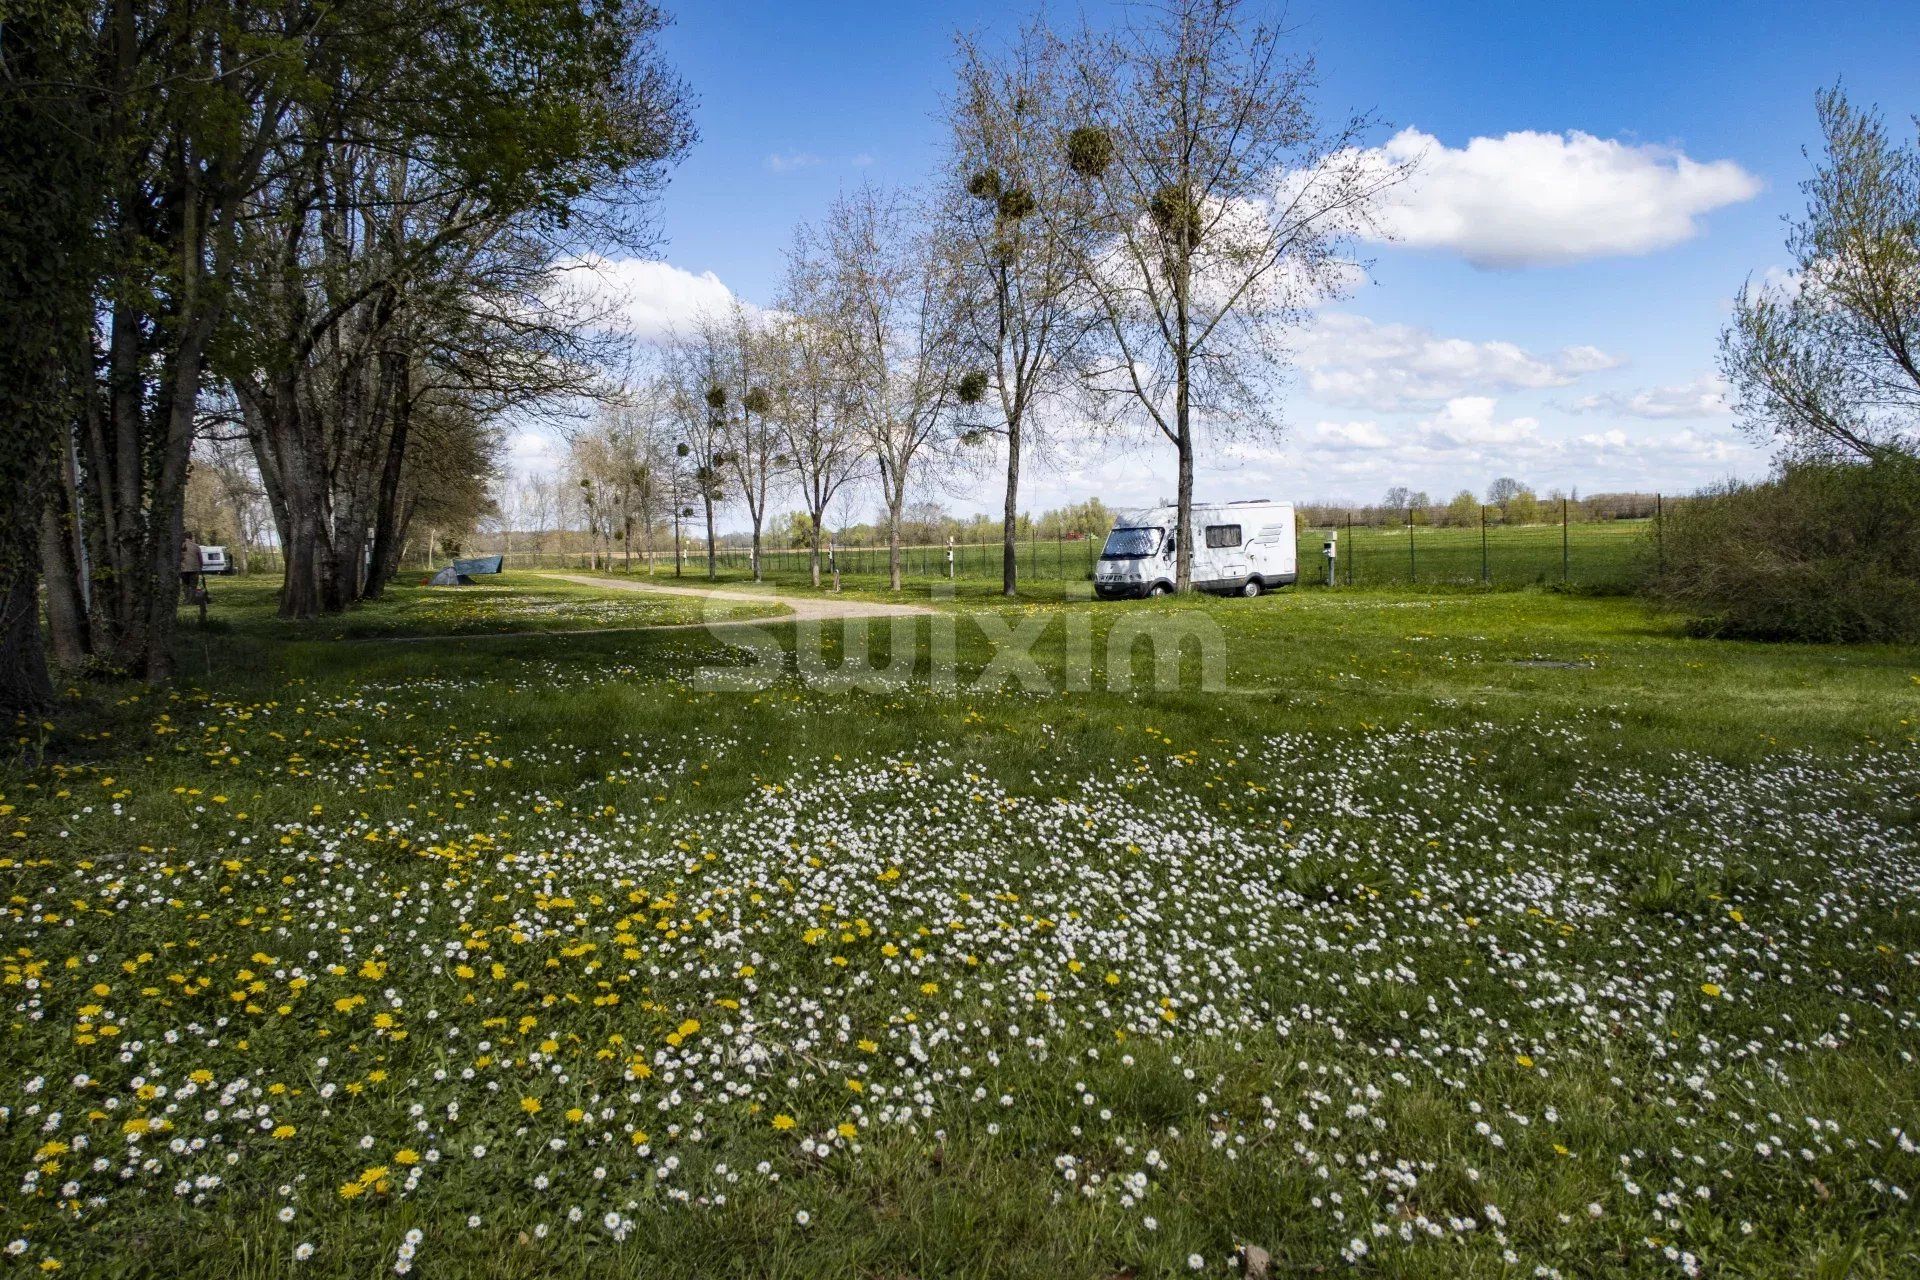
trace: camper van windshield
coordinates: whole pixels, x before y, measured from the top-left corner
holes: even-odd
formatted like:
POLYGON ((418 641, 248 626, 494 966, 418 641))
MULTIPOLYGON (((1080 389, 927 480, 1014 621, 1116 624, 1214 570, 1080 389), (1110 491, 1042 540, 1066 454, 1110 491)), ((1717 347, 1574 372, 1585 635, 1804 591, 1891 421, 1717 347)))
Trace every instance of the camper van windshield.
POLYGON ((1142 558, 1152 555, 1159 546, 1162 531, 1157 528, 1134 527, 1130 528, 1116 528, 1110 534, 1102 553, 1103 558, 1142 558))

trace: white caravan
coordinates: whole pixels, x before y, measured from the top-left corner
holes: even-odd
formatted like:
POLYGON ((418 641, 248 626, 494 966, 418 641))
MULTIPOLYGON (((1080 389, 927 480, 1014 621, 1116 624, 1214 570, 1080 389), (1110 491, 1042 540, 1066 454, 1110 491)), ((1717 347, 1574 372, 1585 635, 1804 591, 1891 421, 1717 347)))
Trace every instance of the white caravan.
MULTIPOLYGON (((1251 596, 1297 581, 1296 519, 1293 504, 1257 500, 1217 504, 1195 504, 1192 509, 1192 578, 1195 588, 1217 593, 1251 596)), ((1177 508, 1168 505, 1119 515, 1095 567, 1095 591, 1102 598, 1137 597, 1170 593, 1175 583, 1177 508)))

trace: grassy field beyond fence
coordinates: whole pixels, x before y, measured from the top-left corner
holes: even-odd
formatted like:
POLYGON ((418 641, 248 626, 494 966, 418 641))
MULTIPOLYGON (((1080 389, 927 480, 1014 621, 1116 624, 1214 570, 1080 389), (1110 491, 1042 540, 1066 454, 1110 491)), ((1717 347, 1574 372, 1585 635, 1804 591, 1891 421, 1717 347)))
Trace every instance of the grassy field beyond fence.
MULTIPOLYGON (((1448 527, 1418 526, 1337 528, 1337 586, 1486 585, 1508 588, 1561 582, 1586 589, 1618 589, 1630 586, 1658 555, 1656 525, 1649 519, 1543 525, 1448 527)), ((1035 584, 1089 581, 1106 534, 1101 532, 1022 538, 1019 543, 1021 581, 1035 584)), ((1002 546, 996 542, 955 544, 952 575, 961 580, 995 581, 1000 577, 1002 546)), ((1326 585, 1325 526, 1300 526, 1297 563, 1302 585, 1326 585)), ((921 544, 902 548, 905 577, 926 582, 947 576, 947 547, 921 544)), ((836 556, 844 578, 879 577, 887 571, 887 547, 840 547, 836 556)), ((589 568, 591 558, 584 552, 536 552, 489 546, 485 553, 505 551, 512 565, 529 568, 589 568)), ((806 549, 770 548, 763 552, 765 577, 792 581, 809 577, 806 549)), ((751 557, 746 549, 723 545, 717 558, 720 571, 731 580, 751 570, 751 557)), ((705 547, 689 542, 683 550, 682 576, 704 576, 705 547)), ((630 558, 616 550, 610 568, 648 573, 648 557, 638 548, 630 558)), ((673 557, 670 545, 652 556, 652 574, 673 574, 673 557)))

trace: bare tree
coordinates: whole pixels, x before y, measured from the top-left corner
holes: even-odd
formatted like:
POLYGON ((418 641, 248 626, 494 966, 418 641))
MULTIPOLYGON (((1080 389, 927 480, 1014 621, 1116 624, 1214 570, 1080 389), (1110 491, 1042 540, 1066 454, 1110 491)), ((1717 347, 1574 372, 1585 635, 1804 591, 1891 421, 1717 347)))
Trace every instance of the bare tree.
POLYGON ((1274 431, 1273 382, 1286 357, 1284 339, 1316 302, 1342 292, 1358 269, 1343 253, 1355 232, 1371 229, 1375 199, 1408 174, 1405 166, 1384 164, 1359 144, 1375 123, 1366 115, 1324 127, 1311 106, 1316 71, 1311 58, 1287 56, 1282 28, 1246 19, 1244 0, 1167 0, 1109 35, 1085 30, 1071 43, 1072 111, 1079 122, 1065 140, 1068 164, 1086 181, 1103 236, 1083 267, 1114 351, 1098 387, 1149 421, 1177 451, 1179 522, 1176 589, 1191 589, 1190 517, 1195 459, 1194 414, 1207 413, 1216 439, 1242 427, 1274 431))
POLYGON ((186 499, 186 525, 204 543, 225 540, 234 572, 244 576, 250 572, 250 551, 260 545, 269 516, 266 496, 244 438, 216 428, 203 432, 195 441, 186 499))
POLYGON ((689 335, 672 335, 666 345, 663 375, 672 416, 679 430, 674 450, 686 490, 700 499, 705 515, 707 576, 710 581, 717 578, 716 510, 725 492, 728 393, 724 382, 724 354, 709 326, 701 326, 689 335))
POLYGON ((819 281, 817 313, 826 318, 856 422, 875 465, 887 514, 890 586, 897 591, 902 586, 901 523, 914 470, 941 441, 952 404, 953 328, 950 303, 932 233, 907 195, 867 185, 838 197, 821 224, 797 231, 794 255, 806 277, 819 281))
POLYGON ((549 477, 536 474, 518 478, 514 502, 525 532, 531 533, 533 554, 538 555, 546 550, 547 534, 555 518, 553 487, 549 477))
POLYGON ((993 58, 970 36, 956 38, 957 86, 950 108, 951 132, 944 240, 955 254, 956 322, 965 360, 974 366, 961 375, 955 390, 962 404, 991 404, 991 413, 973 429, 1002 440, 1006 453, 1002 530, 1003 592, 1013 597, 1018 580, 1018 499, 1024 448, 1046 420, 1046 412, 1083 383, 1099 318, 1079 266, 1092 248, 1094 226, 1087 189, 1066 162, 1065 71, 1060 43, 1035 23, 1003 57, 993 58))
POLYGON ((1855 109, 1838 88, 1821 92, 1816 101, 1824 148, 1813 177, 1802 184, 1808 203, 1805 215, 1789 227, 1787 246, 1797 265, 1792 285, 1746 285, 1736 303, 1733 321, 1722 337, 1720 362, 1748 430, 1779 445, 1786 458, 1849 457, 1870 460, 1920 450, 1920 145, 1894 143, 1877 111, 1855 109))
POLYGON ((772 419, 774 397, 768 386, 772 356, 769 349, 773 340, 768 323, 735 299, 727 315, 701 320, 707 346, 714 352, 720 376, 713 385, 728 392, 721 410, 725 461, 747 510, 751 529, 751 565, 755 582, 763 580, 762 545, 763 529, 774 484, 787 465, 780 431, 772 419))
POLYGON ((836 495, 859 476, 863 459, 861 436, 855 429, 844 381, 831 358, 831 336, 820 319, 806 312, 807 300, 814 296, 817 282, 795 277, 798 264, 790 263, 781 323, 777 326, 775 393, 773 411, 808 516, 809 564, 812 586, 819 588, 822 582, 822 548, 826 514, 836 495))

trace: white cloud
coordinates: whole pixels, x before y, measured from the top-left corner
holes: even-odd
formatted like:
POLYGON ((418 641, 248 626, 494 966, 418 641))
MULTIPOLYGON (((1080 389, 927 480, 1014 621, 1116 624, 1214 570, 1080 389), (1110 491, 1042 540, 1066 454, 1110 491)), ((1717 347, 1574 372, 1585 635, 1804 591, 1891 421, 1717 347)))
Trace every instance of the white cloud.
POLYGON ((1497 421, 1494 415, 1496 401, 1486 396, 1465 396, 1452 399, 1434 416, 1418 424, 1419 437, 1429 447, 1472 447, 1493 446, 1510 447, 1532 443, 1538 439, 1539 420, 1528 416, 1497 421))
POLYGON ((854 155, 849 162, 853 167, 862 168, 870 166, 875 163, 875 157, 870 153, 864 151, 854 155))
POLYGON ((1474 392, 1565 387, 1586 374, 1619 366, 1620 359, 1589 345, 1571 346, 1551 355, 1538 355, 1510 342, 1443 338, 1424 328, 1399 323, 1381 323, 1347 313, 1320 314, 1299 341, 1295 355, 1313 395, 1331 403, 1356 405, 1380 411, 1437 405, 1474 392))
POLYGON ((1632 448, 1632 441, 1623 430, 1616 428, 1604 432, 1584 435, 1577 437, 1574 443, 1602 451, 1624 451, 1632 448))
POLYGON ((675 329, 685 329, 703 314, 721 315, 733 303, 734 293, 712 272, 694 273, 658 260, 634 258, 612 259, 593 257, 582 260, 567 276, 566 291, 586 313, 607 316, 608 326, 628 333, 641 342, 658 342, 675 329))
POLYGON ((539 428, 527 427, 512 431, 507 440, 507 453, 503 469, 509 476, 519 476, 554 473, 558 470, 563 456, 563 450, 551 431, 539 428))
POLYGON ((776 173, 785 173, 815 166, 821 163, 821 157, 813 153, 801 151, 790 151, 786 152, 770 154, 765 158, 764 165, 770 171, 776 173))
POLYGON ((1323 421, 1315 425, 1310 440, 1311 446, 1334 452, 1356 452, 1382 450, 1394 447, 1394 438, 1372 421, 1357 421, 1343 422, 1323 421))
POLYGON ((1714 375, 1704 375, 1686 383, 1646 388, 1630 393, 1606 392, 1582 397, 1568 406, 1575 413, 1595 413, 1655 420, 1686 418, 1718 418, 1728 416, 1731 411, 1726 398, 1727 388, 1724 380, 1714 375))
POLYGON ((1786 298, 1797 297, 1803 287, 1803 275, 1798 269, 1781 267, 1777 265, 1766 268, 1757 281, 1759 289, 1776 292, 1786 298))
POLYGON ((1471 139, 1464 148, 1450 148, 1431 135, 1409 127, 1374 152, 1384 164, 1418 160, 1418 170, 1408 182, 1390 191, 1380 212, 1379 230, 1409 247, 1453 251, 1482 268, 1513 268, 1566 263, 1598 257, 1642 254, 1676 245, 1698 234, 1704 213, 1752 198, 1761 190, 1760 180, 1729 159, 1699 163, 1673 147, 1631 144, 1575 131, 1564 133, 1525 131, 1471 139))
MULTIPOLYGON (((1488 397, 1464 397, 1421 420, 1325 420, 1303 425, 1280 441, 1246 439, 1203 444, 1197 461, 1196 492, 1204 500, 1263 497, 1300 501, 1377 502, 1390 485, 1407 485, 1443 500, 1463 488, 1481 494, 1494 477, 1513 474, 1544 494, 1551 490, 1686 492, 1729 475, 1761 475, 1769 466, 1765 451, 1751 446, 1730 427, 1629 424, 1580 435, 1562 423, 1501 415, 1498 402, 1488 397)), ((1117 508, 1151 505, 1174 492, 1173 452, 1155 437, 1062 439, 1023 479, 1022 506, 1037 512, 1096 495, 1117 508)), ((941 495, 955 510, 997 513, 998 477, 990 469, 941 495)))

